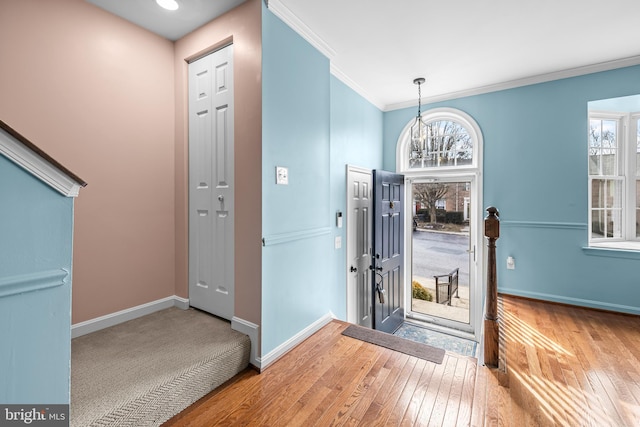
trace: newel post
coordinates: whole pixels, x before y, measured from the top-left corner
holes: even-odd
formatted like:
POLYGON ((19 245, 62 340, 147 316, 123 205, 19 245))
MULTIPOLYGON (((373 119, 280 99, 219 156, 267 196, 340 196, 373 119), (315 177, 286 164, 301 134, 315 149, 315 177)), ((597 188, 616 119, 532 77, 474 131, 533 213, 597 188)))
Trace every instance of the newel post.
POLYGON ((488 240, 488 253, 487 286, 484 322, 484 359, 485 365, 491 368, 498 368, 499 344, 499 328, 497 304, 497 283, 496 260, 496 241, 499 237, 500 231, 499 211, 494 207, 487 207, 488 216, 484 219, 485 229, 485 236, 488 240))

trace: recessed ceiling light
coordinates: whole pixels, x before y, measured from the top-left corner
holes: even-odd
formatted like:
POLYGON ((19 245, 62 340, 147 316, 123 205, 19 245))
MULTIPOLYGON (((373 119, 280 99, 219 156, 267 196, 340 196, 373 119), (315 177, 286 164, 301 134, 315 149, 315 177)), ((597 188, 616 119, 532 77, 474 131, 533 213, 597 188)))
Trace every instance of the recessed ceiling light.
POLYGON ((173 11, 178 9, 179 7, 178 2, 175 0, 156 0, 156 3, 163 8, 169 10, 173 11))

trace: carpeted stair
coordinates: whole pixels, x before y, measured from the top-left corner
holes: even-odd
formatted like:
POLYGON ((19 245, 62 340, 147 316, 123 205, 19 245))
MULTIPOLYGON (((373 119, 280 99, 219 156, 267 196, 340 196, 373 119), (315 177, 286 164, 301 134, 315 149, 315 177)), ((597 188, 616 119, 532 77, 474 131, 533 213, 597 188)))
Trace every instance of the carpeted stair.
POLYGON ((158 426, 246 368, 249 361, 250 341, 247 336, 231 329, 230 323, 194 309, 185 310, 171 308, 96 332, 72 339, 71 426, 83 427, 96 426, 158 426))

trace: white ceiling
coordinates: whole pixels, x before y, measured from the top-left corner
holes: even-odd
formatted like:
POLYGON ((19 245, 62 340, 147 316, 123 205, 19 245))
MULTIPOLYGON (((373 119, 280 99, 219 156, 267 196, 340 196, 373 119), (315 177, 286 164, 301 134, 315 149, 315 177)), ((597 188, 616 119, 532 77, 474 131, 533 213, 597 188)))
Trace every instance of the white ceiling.
MULTIPOLYGON (((487 0, 269 0, 269 8, 330 58, 333 73, 380 109, 388 110, 417 104, 417 88, 412 82, 415 77, 424 77, 428 80, 422 88, 423 101, 431 101, 528 83, 640 63, 640 0, 539 0, 535 1, 487 0)), ((190 12, 178 20, 157 11, 154 0, 87 0, 154 31, 154 22, 166 30, 176 24, 192 24, 182 33, 195 29, 212 18, 195 10, 221 5, 224 12, 245 0, 179 0, 190 12), (145 25, 139 22, 143 17, 148 21, 145 25)))
POLYGON ((241 4, 247 0, 177 0, 180 7, 175 11, 168 11, 158 6, 155 0, 86 0, 114 14, 170 40, 175 41, 199 27, 241 4))

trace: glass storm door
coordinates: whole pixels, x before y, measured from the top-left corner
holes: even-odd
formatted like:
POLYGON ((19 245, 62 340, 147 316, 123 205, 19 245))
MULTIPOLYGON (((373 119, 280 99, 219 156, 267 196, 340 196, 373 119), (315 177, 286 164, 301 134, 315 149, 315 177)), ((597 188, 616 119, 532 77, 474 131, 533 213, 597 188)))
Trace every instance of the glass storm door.
POLYGON ((473 332, 471 309, 476 293, 474 288, 476 244, 472 230, 474 219, 472 201, 473 180, 467 178, 451 180, 426 180, 415 179, 411 184, 413 222, 411 264, 411 310, 416 318, 456 329, 473 332))

